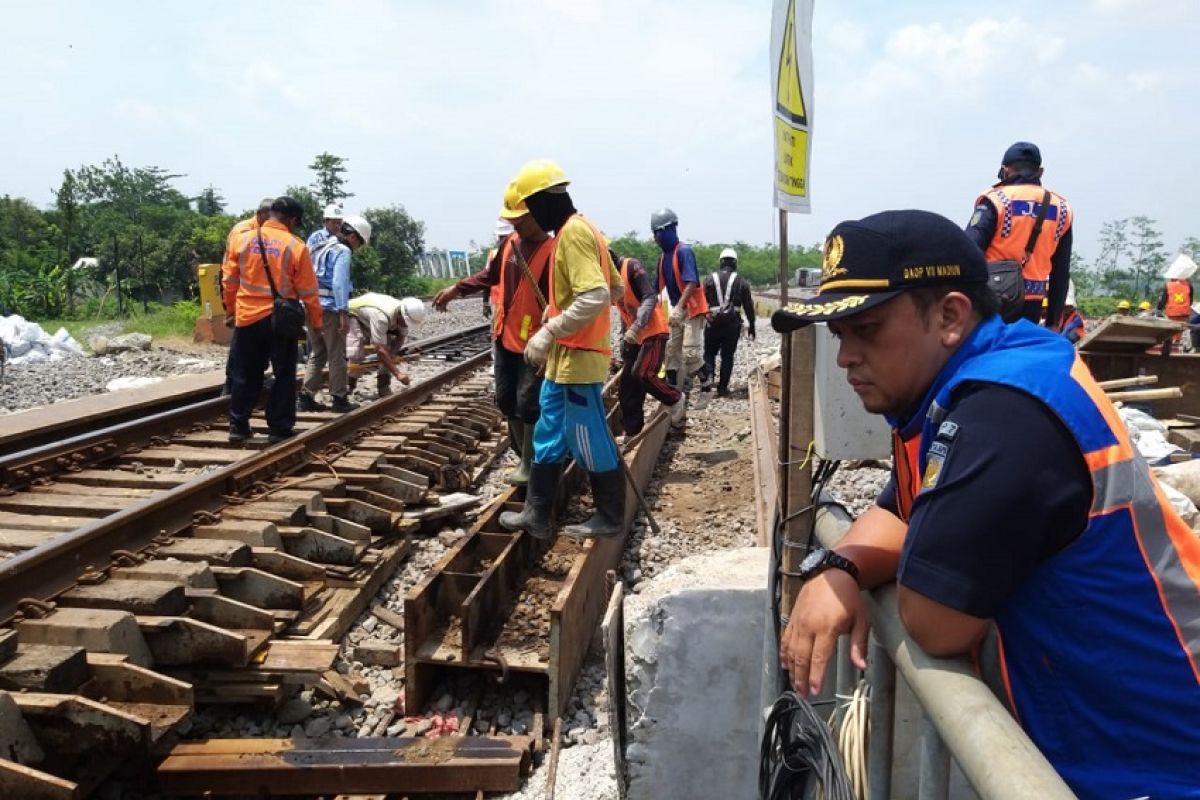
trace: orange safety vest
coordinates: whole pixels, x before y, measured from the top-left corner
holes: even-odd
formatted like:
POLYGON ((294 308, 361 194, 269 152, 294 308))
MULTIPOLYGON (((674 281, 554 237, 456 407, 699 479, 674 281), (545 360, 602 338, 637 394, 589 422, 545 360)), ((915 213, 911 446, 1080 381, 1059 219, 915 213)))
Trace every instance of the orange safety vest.
POLYGON ((921 448, 921 432, 919 428, 908 440, 903 439, 897 430, 893 430, 893 460, 896 488, 895 496, 899 518, 907 524, 910 520, 913 503, 921 488, 922 480, 918 465, 921 448))
MULTIPOLYGON (((686 308, 688 319, 707 314, 709 310, 707 299, 702 286, 698 283, 697 288, 689 298, 686 308)), ((684 243, 680 241, 672 252, 672 265, 676 286, 682 295, 684 285, 678 258, 679 249, 684 243)), ((657 284, 658 293, 662 293, 665 286, 664 262, 665 254, 660 254, 658 263, 657 284)))
MULTIPOLYGON (((618 310, 627 329, 634 324, 641 302, 636 296, 632 289, 632 281, 628 273, 628 269, 631 259, 627 257, 619 260, 619 270, 623 286, 622 302, 618 304, 618 310)), ((654 310, 647 325, 639 332, 637 344, 641 345, 651 336, 669 334, 669 329, 661 303, 656 302, 654 310)))
MULTIPOLYGON (((548 303, 549 320, 562 313, 556 303, 555 281, 557 273, 555 257, 558 243, 561 239, 562 231, 572 221, 577 219, 589 228, 595 240, 601 268, 605 282, 606 290, 610 288, 611 260, 602 234, 594 225, 580 214, 574 213, 562 226, 557 235, 551 241, 549 262, 551 266, 548 303)), ((571 349, 586 350, 602 353, 607 356, 611 356, 610 319, 607 313, 602 313, 574 334, 556 339, 556 343, 571 349)))
POLYGON ((1191 288, 1188 281, 1179 279, 1171 279, 1166 282, 1167 297, 1164 312, 1169 319, 1181 319, 1186 321, 1190 318, 1191 306, 1190 300, 1191 294, 1191 288))
MULTIPOLYGON (((494 306, 493 333, 504 349, 514 353, 522 353, 528 341, 542 325, 543 310, 536 295, 517 263, 513 247, 519 247, 520 239, 514 232, 505 239, 500 249, 500 275, 498 284, 493 288, 494 306), (505 298, 504 291, 510 281, 508 274, 509 268, 518 271, 512 298, 505 298), (496 288, 500 288, 500 294, 495 294, 496 288)), ((528 261, 528 265, 536 281, 540 284, 553 252, 549 237, 540 244, 528 261)))
MULTIPOLYGON (((992 203, 997 212, 996 226, 986 251, 987 261, 1011 260, 1020 263, 1025 259, 1025 250, 1046 190, 1038 184, 1015 184, 994 187, 978 198, 977 203, 985 199, 992 203)), ((1046 296, 1051 268, 1051 260, 1061 238, 1071 227, 1073 214, 1066 199, 1050 191, 1050 205, 1034 248, 1023 268, 1026 300, 1039 300, 1046 296)))
POLYGON ((245 327, 270 316, 274 305, 274 295, 264 269, 264 263, 268 264, 278 293, 285 298, 300 299, 305 305, 312 330, 321 330, 322 314, 319 302, 317 281, 308 249, 303 241, 291 233, 283 223, 269 219, 260 228, 252 227, 239 234, 230 258, 222 266, 223 303, 226 309, 235 308, 235 327, 245 327), (266 251, 266 262, 259 244, 260 235, 266 251))

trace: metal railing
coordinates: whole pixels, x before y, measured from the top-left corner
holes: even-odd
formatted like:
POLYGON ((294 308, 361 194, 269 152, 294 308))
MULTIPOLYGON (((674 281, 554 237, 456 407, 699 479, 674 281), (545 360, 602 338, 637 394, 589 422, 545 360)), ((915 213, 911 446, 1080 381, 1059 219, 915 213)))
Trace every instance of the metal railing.
MULTIPOLYGON (((928 655, 908 636, 898 616, 894 583, 867 594, 872 624, 869 660, 871 734, 867 757, 870 800, 891 800, 894 746, 898 735, 919 735, 917 777, 919 800, 947 800, 950 796, 951 756, 981 800, 1036 798, 1040 800, 1073 800, 1074 794, 984 682, 978 680, 966 658, 935 658, 928 655), (910 688, 922 710, 919 722, 905 726, 896 713, 896 681, 897 671, 910 688)), ((825 547, 832 547, 848 529, 851 519, 836 506, 823 506, 817 511, 816 536, 825 547)), ((837 663, 839 691, 852 684, 853 668, 843 641, 837 663)))

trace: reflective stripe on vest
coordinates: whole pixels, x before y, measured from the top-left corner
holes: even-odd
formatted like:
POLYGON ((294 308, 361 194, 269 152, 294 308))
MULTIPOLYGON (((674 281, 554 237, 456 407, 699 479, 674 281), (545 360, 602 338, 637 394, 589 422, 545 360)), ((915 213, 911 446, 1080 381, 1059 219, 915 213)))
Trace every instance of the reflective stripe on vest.
POLYGON ((318 286, 318 296, 333 298, 334 263, 335 255, 340 252, 339 248, 344 248, 349 252, 349 247, 343 244, 335 237, 331 237, 320 242, 310 251, 318 286))
MULTIPOLYGON (((689 319, 706 314, 709 308, 703 287, 698 286, 689 298, 686 307, 687 315, 689 319)), ((672 252, 672 265, 675 284, 681 296, 684 288, 678 254, 684 243, 680 241, 672 252)), ((660 292, 665 289, 665 281, 664 266, 665 254, 660 254, 658 264, 657 287, 660 292)))
MULTIPOLYGON (((622 320, 627 328, 634 324, 641 302, 636 296, 632 288, 632 281, 628 273, 631 259, 627 257, 620 259, 619 271, 623 285, 622 302, 617 306, 622 320)), ((656 335, 669 334, 669 329, 662 305, 656 302, 650 319, 638 335, 638 345, 642 344, 649 338, 656 335)))
MULTIPOLYGON (((905 449, 910 476, 924 470, 925 452, 960 387, 974 383, 996 383, 1024 392, 1045 405, 1069 429, 1091 474, 1093 501, 1085 529, 1075 541, 1039 564, 995 617, 1009 702, 1025 731, 1080 797, 1181 797, 1195 787, 1197 758, 1200 753, 1200 582, 1200 539, 1175 512, 1130 439, 1119 416, 1068 341, 1025 322, 1007 326, 993 319, 980 326, 939 377, 934 399, 923 417, 919 449, 905 449)), ((911 507, 919 492, 896 471, 897 505, 911 507)), ((918 535, 939 536, 934 519, 918 535)))
MULTIPOLYGON (((498 334, 501 345, 510 352, 522 353, 528 341, 542 326, 543 310, 523 271, 516 262, 516 254, 512 248, 520 248, 520 237, 514 233, 506 238, 501 249, 500 275, 501 301, 496 307, 493 328, 498 334), (514 287, 511 297, 504 295, 510 285, 514 287), (517 271, 515 275, 509 276, 509 269, 517 271)), ((548 238, 539 243, 527 263, 537 283, 542 286, 544 275, 553 253, 553 240, 548 238)))
POLYGON ((1171 279, 1166 282, 1166 291, 1167 295, 1164 313, 1168 318, 1186 320, 1190 318, 1191 306, 1191 287, 1187 280, 1171 279))
POLYGON ((1039 300, 1045 296, 1051 270, 1051 260, 1061 238, 1071 226, 1073 214, 1066 200, 1054 192, 1050 192, 1050 202, 1041 231, 1029 260, 1025 261, 1025 249, 1046 192, 1045 188, 1036 184, 1016 184, 994 187, 979 198, 977 203, 986 199, 991 202, 997 212, 996 226, 986 251, 988 261, 1011 260, 1020 263, 1024 261, 1023 275, 1026 282, 1026 299, 1039 300))
MULTIPOLYGON (((599 259, 600 269, 604 278, 606 290, 610 288, 611 263, 604 237, 596 227, 580 214, 574 213, 562 226, 557 236, 551 240, 549 264, 551 268, 550 274, 548 304, 549 320, 562 313, 556 304, 555 282, 557 273, 556 264, 557 244, 560 240, 563 229, 575 219, 586 225, 593 235, 599 259)), ((571 349, 586 350, 611 355, 610 320, 608 313, 602 313, 576 333, 555 340, 557 344, 571 349)))

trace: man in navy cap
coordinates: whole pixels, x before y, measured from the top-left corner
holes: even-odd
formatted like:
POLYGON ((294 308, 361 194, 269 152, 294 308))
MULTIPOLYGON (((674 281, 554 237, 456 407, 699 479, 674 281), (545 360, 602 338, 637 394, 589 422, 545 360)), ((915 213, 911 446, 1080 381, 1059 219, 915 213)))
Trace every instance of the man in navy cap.
POLYGON ((893 430, 894 464, 891 479, 872 507, 859 516, 835 550, 813 550, 797 570, 804 580, 781 643, 780 661, 799 693, 818 692, 840 634, 851 634, 851 659, 864 670, 869 619, 860 591, 896 581, 899 615, 911 638, 934 657, 972 653, 993 627, 1004 680, 995 687, 1034 742, 1079 797, 1194 797, 1200 737, 1200 541, 1169 505, 1105 395, 1064 337, 1023 320, 1007 326, 997 315, 983 254, 953 222, 926 211, 892 211, 837 225, 826 240, 819 294, 774 313, 771 324, 781 332, 824 321, 839 340, 838 362, 867 411, 885 415, 893 430))
POLYGON ((1011 260, 1022 263, 1025 283, 1025 318, 1036 323, 1042 317, 1042 298, 1047 298, 1046 327, 1056 329, 1063 311, 1069 280, 1073 213, 1067 201, 1061 196, 1041 186, 1042 160, 1039 148, 1030 142, 1017 142, 1006 150, 997 176, 998 182, 978 197, 974 212, 966 229, 967 234, 985 254, 989 261, 1011 260))

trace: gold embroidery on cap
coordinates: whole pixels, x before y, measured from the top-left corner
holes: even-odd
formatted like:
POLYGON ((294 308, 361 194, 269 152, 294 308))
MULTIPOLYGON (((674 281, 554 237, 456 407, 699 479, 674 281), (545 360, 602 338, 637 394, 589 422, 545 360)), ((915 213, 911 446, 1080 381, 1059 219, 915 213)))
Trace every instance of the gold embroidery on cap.
POLYGON ((825 243, 822 267, 822 281, 849 271, 840 265, 844 252, 844 241, 840 235, 835 235, 828 238, 825 243))
POLYGON ((866 302, 870 295, 851 295, 837 300, 820 303, 799 303, 791 304, 785 309, 790 313, 799 316, 809 316, 828 315, 855 308, 866 302))

